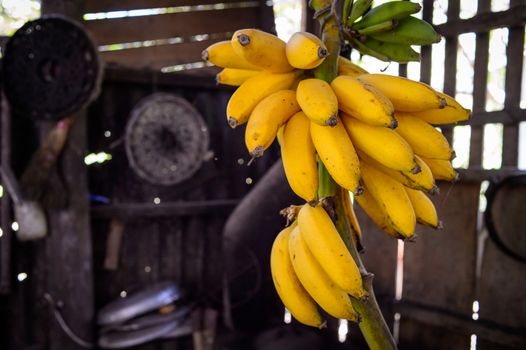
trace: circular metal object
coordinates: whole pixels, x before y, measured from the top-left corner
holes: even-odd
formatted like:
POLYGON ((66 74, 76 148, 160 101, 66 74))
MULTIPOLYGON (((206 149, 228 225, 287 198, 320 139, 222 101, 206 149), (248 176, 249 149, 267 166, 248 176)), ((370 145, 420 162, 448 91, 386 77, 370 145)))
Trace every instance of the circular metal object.
POLYGON ((151 183, 162 185, 173 185, 181 182, 193 175, 200 168, 209 144, 209 137, 206 125, 198 111, 188 102, 184 99, 175 95, 166 93, 155 93, 140 101, 132 110, 130 119, 127 125, 125 138, 126 152, 129 162, 138 176, 151 183))
POLYGON ((102 71, 97 49, 81 25, 71 20, 60 16, 54 15, 44 17, 25 23, 6 43, 4 56, 2 60, 3 81, 5 94, 11 105, 14 109, 25 115, 40 119, 57 120, 69 115, 85 106, 98 95, 102 75, 102 71))

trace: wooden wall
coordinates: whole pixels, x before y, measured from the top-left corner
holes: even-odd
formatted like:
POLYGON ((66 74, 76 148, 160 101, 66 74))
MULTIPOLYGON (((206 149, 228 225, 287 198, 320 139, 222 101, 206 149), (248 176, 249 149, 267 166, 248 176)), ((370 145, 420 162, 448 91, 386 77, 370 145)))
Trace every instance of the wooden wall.
MULTIPOLYGON (((397 255, 397 243, 380 233, 360 210, 359 217, 365 224, 365 264, 376 276, 375 287, 384 311, 395 330, 401 349, 468 349, 476 342, 476 349, 521 349, 526 347, 526 304, 514 296, 524 294, 526 266, 507 256, 489 239, 481 221, 479 207, 481 184, 483 180, 497 180, 518 172, 518 135, 519 123, 526 120, 526 110, 520 108, 521 80, 524 64, 523 60, 526 2, 521 0, 510 1, 510 9, 499 13, 491 12, 490 0, 478 0, 478 13, 470 19, 459 19, 460 0, 449 0, 447 10, 447 23, 438 25, 436 29, 445 37, 444 91, 454 97, 457 90, 457 66, 458 36, 463 33, 476 32, 473 92, 473 116, 467 124, 471 126, 469 169, 460 169, 461 176, 458 184, 440 184, 440 194, 433 199, 445 228, 441 232, 419 227, 416 242, 403 244, 403 259, 397 255), (505 81, 506 96, 503 110, 486 112, 490 30, 509 27, 505 81), (495 170, 482 169, 484 125, 488 123, 500 123, 504 125, 502 157, 502 168, 495 170), (402 278, 395 269, 403 262, 402 299, 396 300, 396 278, 402 278), (480 305, 474 320, 473 303, 476 299, 480 305)), ((524 201, 523 186, 507 188, 494 207, 495 215, 503 217, 500 230, 516 249, 524 254, 523 236, 525 231, 520 216, 512 207, 524 201)), ((432 64, 432 48, 423 47, 420 65, 420 80, 430 84, 432 64)), ((432 23, 433 11, 444 11, 429 0, 424 2, 423 17, 432 23)), ((448 139, 452 141, 454 125, 441 128, 448 139)), ((400 75, 407 75, 407 67, 400 64, 400 75)))
MULTIPOLYGON (((159 70, 176 65, 202 63, 201 52, 207 47, 217 41, 230 39, 234 31, 241 28, 263 28, 268 31, 275 32, 274 28, 272 8, 266 1, 254 0, 204 0, 200 1, 184 0, 157 0, 153 1, 135 0, 112 1, 86 0, 84 4, 84 24, 91 33, 96 43, 101 46, 101 56, 107 64, 129 67, 159 70), (100 19, 89 19, 98 15, 100 19)), ((190 69, 196 74, 200 69, 190 69)))

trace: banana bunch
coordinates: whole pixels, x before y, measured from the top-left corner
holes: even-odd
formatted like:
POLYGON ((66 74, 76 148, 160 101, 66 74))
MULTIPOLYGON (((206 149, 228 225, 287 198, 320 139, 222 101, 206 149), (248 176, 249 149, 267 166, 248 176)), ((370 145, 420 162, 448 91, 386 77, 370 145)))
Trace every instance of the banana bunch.
MULTIPOLYGON (((271 270, 276 289, 282 301, 296 319, 306 325, 321 327, 324 323, 317 306, 333 317, 355 320, 360 319, 352 306, 353 299, 367 298, 360 271, 339 234, 318 193, 321 164, 344 194, 353 193, 358 204, 379 228, 391 237, 404 240, 413 238, 417 223, 436 228, 442 227, 430 196, 438 192, 436 180, 456 181, 457 174, 450 163, 455 154, 447 140, 434 126, 468 120, 471 113, 451 97, 435 90, 426 84, 401 77, 370 73, 343 57, 338 57, 338 75, 330 83, 314 77, 312 70, 323 63, 328 51, 322 41, 312 34, 298 32, 287 43, 273 35, 256 29, 243 29, 235 32, 231 40, 214 44, 203 51, 203 58, 224 69, 217 75, 217 83, 238 86, 228 102, 226 114, 229 125, 235 127, 246 123, 245 141, 248 152, 253 158, 262 156, 275 139, 279 142, 286 177, 292 190, 306 202, 293 217, 293 223, 277 235, 271 254, 271 270)), ((353 30, 380 42, 406 46, 433 42, 425 32, 409 35, 420 22, 409 16, 419 10, 419 5, 406 1, 392 1, 365 13, 371 2, 357 0, 348 12, 347 20, 353 30), (385 22, 390 22, 394 25, 387 30, 385 22)), ((361 231, 349 199, 343 206, 355 241, 360 239, 361 231)), ((360 45, 372 46, 367 42, 360 39, 360 45)))
POLYGON ((344 17, 345 33, 349 44, 360 52, 377 58, 383 61, 395 61, 401 63, 406 63, 412 61, 419 61, 420 55, 410 46, 415 45, 428 45, 439 42, 441 38, 430 24, 411 15, 420 11, 421 7, 418 3, 403 0, 387 2, 371 9, 372 0, 356 0, 351 7, 345 10, 344 17))
POLYGON ((294 223, 281 231, 275 239, 271 252, 271 269, 273 281, 278 294, 286 307, 299 322, 311 326, 321 328, 325 324, 318 310, 317 305, 328 314, 337 318, 358 321, 359 317, 352 305, 351 298, 367 298, 367 293, 363 287, 360 271, 328 214, 321 204, 313 206, 306 204, 301 207, 294 223))

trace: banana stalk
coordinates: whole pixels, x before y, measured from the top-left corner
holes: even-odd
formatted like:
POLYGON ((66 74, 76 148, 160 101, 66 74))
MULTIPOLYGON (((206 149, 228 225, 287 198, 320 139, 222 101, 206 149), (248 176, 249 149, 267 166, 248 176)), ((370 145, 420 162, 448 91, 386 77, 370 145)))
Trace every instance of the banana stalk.
MULTIPOLYGON (((319 166, 321 175, 318 192, 320 198, 335 195, 337 218, 336 226, 346 245, 359 268, 363 279, 364 287, 369 294, 369 298, 363 301, 355 298, 351 298, 352 304, 361 317, 359 326, 371 350, 393 350, 397 349, 393 338, 384 320, 375 298, 372 283, 373 275, 367 272, 358 252, 355 242, 352 238, 349 221, 345 214, 340 190, 333 191, 338 188, 320 161, 319 166)), ((341 10, 334 7, 340 1, 334 1, 330 12, 326 15, 319 18, 323 41, 329 52, 329 56, 314 72, 316 78, 326 80, 329 84, 337 75, 337 60, 341 46, 337 11, 341 14, 341 10)), ((310 1, 312 8, 317 12, 331 4, 329 0, 310 1)))

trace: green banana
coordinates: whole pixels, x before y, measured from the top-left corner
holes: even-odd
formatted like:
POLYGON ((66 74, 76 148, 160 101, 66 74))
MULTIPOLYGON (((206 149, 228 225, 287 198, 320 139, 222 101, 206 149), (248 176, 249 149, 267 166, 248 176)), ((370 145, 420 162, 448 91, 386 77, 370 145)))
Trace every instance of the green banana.
POLYGON ((429 23, 414 17, 410 16, 401 20, 400 20, 397 26, 392 31, 370 34, 375 39, 381 41, 399 44, 412 45, 428 45, 439 42, 441 40, 441 36, 437 33, 429 23))
POLYGON ((413 61, 420 61, 420 54, 412 49, 410 45, 387 42, 378 41, 371 37, 367 37, 366 41, 363 44, 370 49, 376 52, 386 56, 389 60, 394 61, 401 63, 405 63, 413 61))
POLYGON ((349 17, 348 18, 346 23, 349 27, 350 26, 369 9, 372 3, 372 0, 357 0, 352 6, 349 17))
POLYGON ((384 22, 367 27, 357 31, 361 35, 370 35, 376 33, 389 31, 393 29, 397 26, 398 22, 397 20, 390 20, 384 22))
POLYGON ((362 17, 360 21, 355 23, 352 27, 352 29, 358 30, 393 19, 396 20, 400 20, 408 16, 421 10, 421 5, 407 1, 392 1, 375 7, 362 17))
POLYGON ((369 55, 383 61, 388 62, 390 61, 389 57, 374 50, 363 44, 360 40, 356 38, 352 38, 351 41, 351 45, 355 48, 362 54, 369 55))

